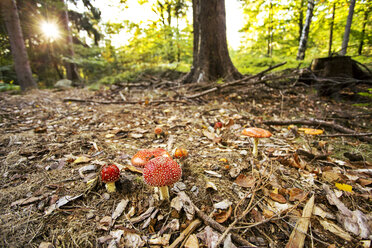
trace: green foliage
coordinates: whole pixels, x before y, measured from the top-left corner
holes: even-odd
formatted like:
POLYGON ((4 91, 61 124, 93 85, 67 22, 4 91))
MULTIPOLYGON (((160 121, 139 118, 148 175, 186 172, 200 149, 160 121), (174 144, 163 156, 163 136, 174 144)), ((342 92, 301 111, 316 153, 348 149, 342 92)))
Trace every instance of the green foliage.
POLYGON ((13 84, 13 80, 8 83, 3 82, 5 81, 0 80, 0 92, 7 91, 17 91, 19 92, 21 90, 19 85, 15 85, 13 84))

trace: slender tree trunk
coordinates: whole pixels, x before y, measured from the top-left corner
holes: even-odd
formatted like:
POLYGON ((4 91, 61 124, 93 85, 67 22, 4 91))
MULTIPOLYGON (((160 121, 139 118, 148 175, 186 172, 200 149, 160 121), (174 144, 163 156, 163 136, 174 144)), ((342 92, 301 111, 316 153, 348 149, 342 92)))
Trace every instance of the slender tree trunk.
MULTIPOLYGON (((65 0, 61 0, 63 8, 61 14, 62 24, 64 28, 63 37, 65 39, 66 45, 65 53, 66 57, 68 57, 73 58, 75 54, 74 51, 73 46, 73 42, 71 34, 71 30, 69 24, 69 19, 68 15, 67 6, 64 1, 65 0)), ((76 64, 68 62, 65 62, 66 74, 67 79, 71 80, 72 81, 79 81, 80 79, 76 65, 76 64)))
POLYGON ((224 0, 193 0, 193 22, 194 33, 193 66, 189 74, 183 80, 184 83, 195 82, 201 82, 214 81, 221 78, 227 80, 227 81, 237 79, 242 77, 233 64, 229 55, 226 37, 226 27, 225 4, 224 0))
POLYGON ((314 4, 314 0, 308 0, 308 4, 307 8, 305 24, 302 31, 301 36, 298 52, 297 56, 297 60, 303 60, 305 56, 306 47, 310 28, 311 21, 313 14, 314 4))
POLYGON ((2 12, 2 14, 9 37, 13 59, 18 83, 19 83, 22 91, 24 91, 33 88, 37 88, 37 85, 35 81, 32 76, 32 72, 30 66, 26 49, 21 28, 20 23, 19 17, 15 0, 1 0, 0 5, 2 12))
POLYGON ((336 3, 334 3, 333 6, 332 13, 332 17, 330 25, 330 29, 329 44, 328 56, 330 57, 332 53, 332 49, 333 35, 333 31, 335 15, 336 3))
POLYGON ((267 56, 270 57, 272 56, 272 52, 273 36, 272 34, 273 30, 273 6, 272 1, 270 1, 269 10, 269 17, 268 36, 267 40, 268 44, 267 51, 267 56))
POLYGON ((342 56, 346 55, 349 39, 352 22, 354 12, 355 4, 356 0, 351 0, 350 3, 349 9, 349 13, 347 19, 347 23, 346 23, 344 35, 342 43, 342 47, 340 53, 342 56))
POLYGON ((303 28, 303 18, 304 18, 303 14, 303 10, 304 0, 301 0, 300 4, 299 13, 299 23, 298 21, 299 29, 299 33, 298 40, 300 43, 301 37, 301 36, 303 28))
POLYGON ((364 42, 364 38, 365 34, 366 26, 368 20, 369 10, 365 10, 363 24, 362 31, 361 35, 360 42, 358 50, 358 55, 361 55, 362 53, 364 42))

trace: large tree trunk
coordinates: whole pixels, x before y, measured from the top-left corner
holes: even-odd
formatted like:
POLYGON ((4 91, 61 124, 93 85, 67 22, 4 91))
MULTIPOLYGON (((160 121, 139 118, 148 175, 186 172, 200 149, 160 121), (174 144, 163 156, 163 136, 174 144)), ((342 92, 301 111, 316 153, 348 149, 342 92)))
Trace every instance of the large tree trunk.
POLYGON ((27 53, 25 46, 18 13, 16 4, 15 0, 1 0, 0 5, 2 12, 3 20, 4 20, 9 37, 14 64, 18 83, 19 83, 22 91, 24 91, 33 88, 37 88, 37 85, 35 81, 32 76, 32 72, 30 66, 27 53))
POLYGON ((356 2, 355 0, 351 0, 350 3, 349 9, 349 13, 347 19, 347 23, 346 23, 344 35, 342 43, 342 47, 340 53, 342 56, 346 55, 349 39, 351 27, 354 12, 355 2, 356 2))
POLYGON ((307 8, 306 17, 305 23, 301 34, 300 42, 297 56, 297 60, 303 60, 305 56, 306 47, 310 28, 311 21, 313 14, 314 5, 314 0, 308 0, 308 4, 307 8))
POLYGON ((332 13, 332 17, 330 25, 330 29, 329 44, 328 56, 331 56, 332 54, 332 50, 333 34, 333 29, 334 25, 335 13, 336 3, 334 3, 333 6, 332 13))
MULTIPOLYGON (((61 0, 63 8, 61 11, 61 14, 62 24, 64 28, 63 33, 63 39, 64 37, 66 43, 65 56, 68 57, 73 58, 75 54, 74 51, 73 46, 73 42, 71 34, 71 30, 69 24, 69 19, 68 14, 67 7, 64 1, 65 0, 61 0)), ((71 80, 72 81, 79 81, 80 79, 77 69, 76 64, 68 62, 65 62, 66 74, 67 79, 71 80)))
POLYGON ((299 10, 299 20, 298 24, 299 26, 299 33, 298 40, 300 43, 303 27, 303 18, 304 18, 303 14, 303 10, 304 0, 301 0, 299 10))
POLYGON ((189 74, 183 80, 185 83, 214 81, 221 78, 228 81, 241 78, 242 76, 234 66, 229 55, 226 38, 226 26, 225 5, 224 0, 193 0, 193 19, 194 37, 193 60, 193 66, 189 74))

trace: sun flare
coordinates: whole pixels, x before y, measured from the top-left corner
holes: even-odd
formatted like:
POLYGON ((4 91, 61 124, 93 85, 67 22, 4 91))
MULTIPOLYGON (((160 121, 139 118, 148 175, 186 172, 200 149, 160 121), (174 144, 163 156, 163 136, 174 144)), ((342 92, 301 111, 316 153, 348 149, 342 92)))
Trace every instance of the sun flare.
POLYGON ((43 22, 41 25, 41 29, 44 35, 51 41, 53 41, 60 37, 60 35, 58 27, 55 23, 49 22, 43 22))

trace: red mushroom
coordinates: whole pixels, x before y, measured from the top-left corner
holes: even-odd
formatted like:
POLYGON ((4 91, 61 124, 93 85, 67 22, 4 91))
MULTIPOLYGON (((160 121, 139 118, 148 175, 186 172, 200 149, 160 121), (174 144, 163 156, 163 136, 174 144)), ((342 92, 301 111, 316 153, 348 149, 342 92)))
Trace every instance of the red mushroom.
POLYGON ((264 129, 252 127, 251 128, 247 128, 242 131, 242 134, 246 136, 252 137, 254 141, 253 154, 254 157, 257 157, 258 153, 258 146, 259 138, 267 138, 271 137, 272 133, 264 129))
POLYGON ((161 148, 154 148, 152 149, 146 149, 138 151, 133 157, 132 156, 131 162, 133 166, 142 167, 144 167, 149 160, 156 157, 161 156, 166 156, 171 158, 171 155, 165 150, 161 148))
POLYGON ((176 182, 180 179, 182 174, 182 170, 178 163, 168 157, 161 156, 150 160, 145 166, 143 171, 143 175, 145 183, 151 186, 158 187, 160 191, 160 200, 169 200, 169 194, 168 187, 176 182))
POLYGON ((223 126, 223 123, 221 122, 216 122, 214 126, 214 128, 219 136, 220 132, 220 131, 223 126))
POLYGON ((120 175, 120 171, 118 167, 116 165, 112 164, 110 165, 104 165, 101 171, 101 181, 106 184, 105 186, 108 192, 111 193, 116 192, 116 189, 115 182, 119 179, 120 175))
POLYGON ((155 136, 158 140, 159 138, 160 140, 161 136, 164 136, 164 133, 161 127, 159 126, 157 126, 157 128, 156 126, 154 130, 155 136))

